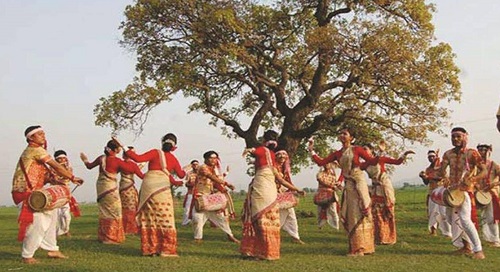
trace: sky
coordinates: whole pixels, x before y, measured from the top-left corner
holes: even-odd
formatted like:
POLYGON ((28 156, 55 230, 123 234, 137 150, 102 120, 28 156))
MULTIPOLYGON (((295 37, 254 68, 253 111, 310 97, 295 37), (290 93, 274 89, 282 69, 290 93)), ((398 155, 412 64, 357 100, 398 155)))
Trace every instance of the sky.
MULTIPOLYGON (((1 0, 0 5, 0 137, 3 154, 0 158, 0 183, 4 189, 0 191, 0 205, 13 205, 10 192, 14 170, 19 157, 26 145, 24 131, 28 126, 38 124, 43 126, 47 134, 49 154, 60 148, 66 150, 76 176, 82 177, 86 182, 73 193, 80 202, 95 202, 96 196, 95 182, 98 174, 98 169, 86 170, 79 158, 79 152, 85 152, 91 160, 102 154, 103 148, 110 137, 111 129, 95 126, 93 110, 99 99, 125 87, 136 74, 134 53, 120 46, 121 33, 119 26, 124 19, 123 10, 133 1, 125 0, 102 1, 90 0, 83 1, 1 0)), ((495 0, 459 1, 435 0, 437 11, 434 16, 436 42, 445 42, 451 45, 456 55, 456 62, 461 70, 460 78, 463 94, 461 103, 442 104, 452 109, 451 124, 465 127, 470 133, 469 142, 472 147, 480 143, 494 144, 492 159, 500 163, 500 136, 495 127, 496 120, 495 115, 500 103, 500 17, 494 12, 500 9, 500 2, 495 0)), ((183 166, 193 159, 202 160, 202 154, 209 149, 219 151, 223 166, 230 166, 228 181, 235 185, 237 191, 246 190, 251 178, 245 174, 247 166, 241 155, 244 145, 243 139, 228 139, 220 134, 220 129, 208 125, 209 117, 198 113, 187 114, 188 101, 179 96, 171 103, 163 103, 153 111, 141 136, 135 137, 133 133, 121 132, 119 138, 125 144, 134 146, 139 154, 154 148, 160 148, 160 138, 170 131, 178 136, 178 149, 174 152, 183 166)), ((414 185, 422 184, 417 174, 428 165, 425 152, 430 148, 444 151, 452 147, 448 137, 430 135, 434 143, 429 147, 415 145, 405 147, 416 151, 412 161, 395 169, 392 178, 395 187, 408 183, 414 185)), ((319 168, 312 165, 291 178, 298 187, 317 188, 315 175, 319 168)), ((138 178, 136 184, 141 185, 138 178)))

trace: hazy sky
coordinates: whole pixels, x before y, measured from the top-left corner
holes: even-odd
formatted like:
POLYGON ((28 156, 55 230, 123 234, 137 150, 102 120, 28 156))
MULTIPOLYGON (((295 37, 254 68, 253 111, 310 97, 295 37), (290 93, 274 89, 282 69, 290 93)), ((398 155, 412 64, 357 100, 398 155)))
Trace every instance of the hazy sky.
MULTIPOLYGON (((101 154, 110 134, 110 129, 94 126, 93 109, 99 98, 125 87, 135 75, 135 59, 133 54, 118 45, 122 33, 118 29, 126 5, 133 2, 124 0, 102 1, 65 1, 61 0, 35 1, 1 0, 0 6, 0 117, 2 128, 0 132, 4 155, 0 159, 0 181, 4 189, 0 191, 0 205, 12 205, 10 192, 13 172, 18 159, 26 144, 23 133, 27 126, 41 124, 46 130, 50 153, 57 149, 65 149, 77 176, 83 177, 86 183, 74 193, 79 201, 94 202, 96 197, 95 184, 98 170, 86 171, 78 156, 82 150, 92 159, 101 154)), ((500 17, 494 12, 500 9, 500 2, 492 0, 466 1, 436 0, 437 10, 434 19, 436 39, 451 44, 457 56, 456 62, 462 71, 461 78, 463 97, 462 103, 448 105, 453 111, 451 122, 465 127, 470 133, 470 145, 474 146, 479 142, 494 144, 493 159, 500 161, 500 136, 495 127, 495 116, 500 100, 500 17)), ((166 132, 174 132, 178 137, 178 149, 175 154, 183 165, 195 158, 200 160, 204 152, 211 149, 218 151, 224 165, 230 165, 231 170, 227 179, 236 185, 238 190, 247 188, 250 178, 244 174, 246 165, 240 154, 244 147, 243 139, 230 140, 220 135, 220 130, 208 125, 208 117, 198 113, 187 115, 187 102, 181 98, 170 104, 163 104, 154 110, 142 135, 136 140, 132 134, 123 133, 119 136, 125 144, 134 145, 139 153, 160 147, 160 139, 166 132)), ((397 168, 392 178, 396 186, 408 182, 419 185, 418 172, 427 166, 426 153, 428 147, 408 146, 418 152, 411 163, 397 168)), ((298 187, 316 187, 315 174, 318 168, 312 167, 293 177, 298 187)), ((451 147, 449 139, 435 136, 433 147, 445 150, 451 147)))

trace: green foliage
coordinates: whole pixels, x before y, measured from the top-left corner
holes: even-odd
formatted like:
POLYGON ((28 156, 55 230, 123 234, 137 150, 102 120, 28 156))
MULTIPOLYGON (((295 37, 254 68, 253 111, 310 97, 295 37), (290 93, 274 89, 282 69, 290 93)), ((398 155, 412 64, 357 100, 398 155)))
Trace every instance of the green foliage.
POLYGON ((427 143, 428 134, 434 132, 441 133, 440 128, 447 120, 449 112, 439 104, 444 100, 460 100, 459 70, 454 62, 455 56, 447 43, 435 43, 434 28, 431 22, 434 6, 423 0, 406 0, 266 1, 266 5, 258 1, 236 0, 220 1, 210 0, 166 1, 138 0, 134 5, 126 6, 125 19, 121 26, 124 46, 135 51, 138 57, 137 68, 140 77, 124 90, 102 99, 95 109, 96 124, 110 126, 113 130, 126 129, 141 129, 150 110, 161 102, 168 101, 172 94, 181 93, 192 101, 189 110, 204 112, 212 117, 210 124, 221 127, 224 136, 243 138, 248 146, 256 146, 261 129, 274 128, 280 130, 279 144, 288 151, 297 167, 309 164, 305 151, 300 147, 312 135, 319 136, 320 152, 327 152, 340 129, 346 126, 355 127, 360 142, 367 143, 385 139, 393 151, 398 151, 395 144, 404 141, 427 143))
MULTIPOLYGON (((178 237, 178 248, 179 258, 142 257, 140 251, 140 240, 138 236, 128 236, 124 244, 118 245, 103 245, 97 241, 98 210, 95 204, 81 205, 82 217, 73 219, 71 225, 72 237, 60 237, 58 241, 61 251, 71 257, 66 260, 56 260, 48 259, 44 250, 38 250, 35 256, 41 263, 33 266, 23 265, 20 260, 21 244, 16 241, 17 233, 16 219, 19 212, 16 207, 0 207, 0 253, 0 265, 6 271, 106 271, 330 271, 437 271, 454 271, 458 269, 469 271, 495 271, 500 265, 500 251, 485 244, 483 246, 487 259, 483 261, 475 261, 468 257, 451 254, 454 249, 450 240, 444 237, 433 237, 428 235, 425 202, 427 189, 414 187, 396 191, 396 210, 398 242, 391 246, 377 246, 375 255, 358 258, 349 258, 345 256, 348 250, 347 236, 344 230, 336 231, 326 225, 322 230, 318 229, 315 216, 317 211, 310 194, 301 200, 296 210, 299 215, 299 232, 305 245, 294 244, 288 234, 281 232, 281 258, 277 261, 252 261, 240 259, 237 245, 229 242, 221 230, 205 226, 203 244, 193 244, 192 227, 180 227, 182 200, 175 200, 178 237)), ((235 236, 241 238, 241 221, 231 221, 231 227, 235 236)), ((241 212, 244 196, 233 195, 236 210, 241 212)))

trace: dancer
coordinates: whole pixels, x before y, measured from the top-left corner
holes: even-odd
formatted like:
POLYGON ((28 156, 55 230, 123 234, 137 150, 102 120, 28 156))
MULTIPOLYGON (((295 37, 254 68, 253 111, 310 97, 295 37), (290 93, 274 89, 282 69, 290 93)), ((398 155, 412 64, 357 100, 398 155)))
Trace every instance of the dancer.
MULTIPOLYGON (((227 193, 226 187, 234 191, 234 185, 231 184, 225 181, 217 175, 216 169, 219 161, 219 156, 217 152, 211 150, 204 153, 203 157, 204 159, 204 164, 197 169, 197 176, 193 193, 194 197, 194 201, 198 201, 198 199, 205 195, 209 195, 214 193, 214 189, 216 186, 218 192, 227 193)), ((203 227, 208 220, 227 234, 228 240, 238 244, 241 242, 235 238, 229 224, 229 219, 226 213, 226 208, 216 211, 199 211, 193 208, 192 215, 194 238, 195 242, 200 243, 203 237, 203 227)))
POLYGON ((499 228, 498 223, 500 219, 500 203, 498 193, 499 195, 500 173, 500 166, 495 162, 490 159, 492 149, 492 145, 484 144, 477 145, 477 149, 481 156, 487 170, 487 176, 478 183, 479 192, 475 193, 487 193, 491 194, 491 202, 485 206, 478 206, 480 214, 483 238, 493 247, 500 247, 499 228))
MULTIPOLYGON (((119 185, 119 191, 122 209, 122 216, 124 232, 126 234, 138 234, 138 228, 137 223, 135 218, 137 210, 138 202, 138 192, 135 186, 134 176, 138 176, 140 179, 144 179, 144 175, 137 164, 128 157, 124 151, 122 156, 125 163, 128 164, 133 171, 122 170, 119 185)), ((128 150, 133 150, 135 149, 129 145, 128 150)))
POLYGON ((184 198, 183 205, 183 215, 182 226, 184 226, 188 225, 191 221, 191 205, 193 197, 193 189, 196 181, 197 175, 197 170, 199 166, 199 164, 198 160, 192 160, 190 163, 190 168, 191 168, 187 173, 185 177, 185 185, 187 188, 187 192, 184 198))
POLYGON ((177 138, 173 133, 168 133, 161 138, 162 149, 152 149, 145 153, 140 155, 136 154, 133 150, 127 150, 126 155, 137 162, 148 162, 148 170, 145 175, 141 185, 137 217, 141 239, 141 251, 144 256, 158 255, 162 257, 178 257, 177 250, 177 234, 175 225, 174 208, 171 190, 171 184, 176 182, 171 174, 174 173, 180 178, 184 178, 185 172, 181 167, 177 159, 172 152, 177 149, 177 138))
POLYGON ((276 204, 277 193, 275 180, 277 180, 286 187, 301 194, 305 193, 298 189, 293 185, 284 180, 279 174, 276 168, 275 157, 274 151, 277 146, 277 141, 278 133, 272 130, 267 130, 263 136, 263 144, 255 148, 245 149, 243 156, 250 154, 256 157, 254 162, 255 170, 255 176, 249 186, 244 206, 243 217, 243 237, 241 243, 240 251, 243 257, 248 258, 272 260, 277 260, 280 256, 280 233, 279 210, 276 204))
MULTIPOLYGON (((287 232, 292 238, 294 243, 305 244, 300 238, 297 218, 294 207, 287 209, 279 209, 280 219, 280 224, 281 228, 287 232)), ((283 179, 284 179, 291 184, 293 184, 291 180, 291 173, 290 160, 288 154, 285 150, 280 150, 275 153, 276 155, 276 160, 277 168, 283 179)), ((287 191, 287 188, 278 183, 277 185, 278 193, 282 193, 287 191)))
POLYGON ((121 152, 122 148, 116 144, 113 140, 109 140, 104 149, 104 154, 97 157, 94 161, 90 162, 85 152, 80 153, 80 157, 87 169, 91 170, 96 167, 99 167, 99 175, 96 183, 97 199, 99 213, 98 240, 104 244, 121 244, 125 239, 122 216, 122 209, 118 187, 117 176, 119 172, 134 172, 135 168, 116 156, 121 152))
POLYGON ((451 215, 452 233, 454 245, 461 247, 456 253, 472 254, 473 259, 484 259, 485 256, 482 250, 482 245, 476 228, 472 220, 473 216, 477 218, 473 193, 473 188, 476 182, 486 177, 486 169, 478 150, 467 148, 468 133, 463 127, 454 127, 451 132, 451 140, 454 147, 444 153, 439 175, 442 178, 446 176, 447 169, 449 168, 449 172, 450 190, 458 189, 465 192, 465 200, 460 206, 453 208, 449 208, 451 215))
POLYGON ((313 150, 314 144, 312 138, 309 142, 309 151, 311 152, 312 158, 319 166, 323 166, 328 163, 336 161, 339 163, 345 183, 341 205, 341 220, 348 235, 349 241, 349 251, 347 255, 348 257, 362 256, 366 254, 371 254, 375 252, 373 221, 371 210, 371 201, 365 176, 363 172, 360 168, 361 165, 360 158, 364 159, 368 164, 372 165, 378 163, 378 157, 374 157, 368 154, 362 147, 353 145, 354 136, 349 129, 342 129, 339 134, 338 138, 342 145, 341 149, 331 153, 328 157, 324 158, 319 157, 313 150))
POLYGON ((419 175, 425 185, 428 185, 428 189, 429 188, 426 200, 427 207, 428 223, 428 228, 430 235, 436 235, 436 230, 439 228, 443 236, 452 237, 451 230, 451 226, 447 219, 446 211, 446 207, 438 204, 431 200, 430 196, 433 190, 440 186, 444 186, 443 180, 438 174, 441 164, 439 156, 439 151, 429 150, 427 154, 427 157, 430 164, 424 171, 421 171, 419 175))
MULTIPOLYGON (((376 244, 387 245, 395 244, 397 239, 395 214, 394 207, 396 200, 393 186, 384 166, 387 164, 399 165, 403 163, 409 154, 414 154, 414 151, 406 151, 399 159, 383 156, 379 157, 378 163, 374 165, 369 165, 365 163, 362 163, 361 169, 365 170, 372 181, 372 185, 370 189, 370 193, 372 202, 372 213, 374 222, 375 238, 376 244)), ((373 156, 374 148, 372 145, 368 144, 362 148, 364 148, 368 155, 373 156)), ((378 146, 382 152, 385 151, 385 143, 383 142, 378 146)))
POLYGON ((318 214, 318 227, 321 229, 326 223, 335 229, 339 230, 339 216, 338 212, 340 208, 339 203, 339 198, 337 194, 337 190, 341 192, 343 188, 342 183, 342 179, 337 179, 336 174, 334 169, 336 164, 334 163, 327 163, 321 169, 316 176, 318 183, 318 194, 322 194, 331 195, 332 201, 327 204, 317 206, 318 214))
MULTIPOLYGON (((71 195, 71 200, 66 204, 62 207, 57 209, 58 216, 57 231, 57 235, 71 236, 70 232, 71 214, 72 212, 75 217, 81 216, 76 199, 71 195)), ((56 161, 73 174, 73 170, 71 166, 67 157, 67 153, 63 150, 58 150, 54 152, 54 157, 56 161)), ((52 172, 54 179, 53 183, 58 185, 67 186, 68 190, 70 190, 69 187, 70 180, 64 177, 59 175, 54 171, 52 172)), ((80 184, 74 182, 77 186, 80 184)))
POLYGON ((46 211, 36 212, 31 209, 28 204, 28 199, 32 192, 43 188, 44 184, 50 182, 46 178, 49 172, 47 165, 53 169, 59 175, 79 184, 83 183, 82 179, 76 177, 51 157, 46 150, 47 143, 45 132, 41 126, 37 125, 28 127, 23 134, 28 144, 21 155, 17 164, 13 178, 12 189, 12 196, 15 204, 20 206, 20 212, 18 220, 19 226, 18 240, 23 242, 21 255, 23 263, 30 264, 35 264, 39 262, 33 257, 37 249, 41 248, 48 251, 48 257, 64 259, 68 257, 61 253, 57 244, 56 226, 57 224, 57 210, 55 209, 46 211))

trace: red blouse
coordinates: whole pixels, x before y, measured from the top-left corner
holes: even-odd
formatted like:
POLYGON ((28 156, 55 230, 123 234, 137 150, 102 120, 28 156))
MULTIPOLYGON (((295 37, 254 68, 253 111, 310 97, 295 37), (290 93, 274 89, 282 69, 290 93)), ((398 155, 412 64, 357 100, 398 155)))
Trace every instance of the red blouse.
MULTIPOLYGON (((385 173, 386 171, 385 164, 389 164, 398 165, 402 164, 404 160, 402 157, 397 159, 392 158, 383 156, 384 157, 379 157, 379 158, 378 164, 380 165, 380 169, 381 173, 385 173)), ((365 161, 366 162, 361 163, 361 168, 362 170, 366 170, 366 168, 373 164, 369 164, 365 161)))
POLYGON ((254 161, 255 169, 257 169, 263 168, 268 166, 272 167, 276 165, 275 158, 275 153, 264 146, 258 146, 260 147, 256 147, 252 153, 255 157, 255 163, 254 161))
MULTIPOLYGON (((109 173, 115 174, 119 172, 124 172, 133 173, 135 171, 133 167, 132 166, 121 159, 115 156, 106 156, 105 158, 105 162, 106 166, 105 171, 109 173)), ((98 157, 92 162, 90 163, 85 163, 87 169, 92 169, 97 166, 102 164, 101 163, 101 157, 106 155, 102 155, 98 157)))
MULTIPOLYGON (((358 146, 352 146, 353 150, 353 167, 361 167, 362 163, 360 161, 360 157, 369 165, 375 165, 378 161, 380 157, 374 157, 367 153, 362 147, 358 146)), ((328 157, 324 158, 319 157, 316 153, 311 157, 319 166, 323 166, 330 162, 339 161, 343 154, 343 150, 338 150, 330 153, 328 157)))
MULTIPOLYGON (((133 160, 137 162, 148 162, 148 170, 162 170, 158 149, 152 149, 145 153, 140 155, 136 153, 132 150, 127 150, 126 155, 133 160)), ((172 153, 168 152, 162 151, 165 156, 167 165, 166 167, 169 172, 175 172, 179 178, 183 178, 186 174, 180 165, 177 159, 172 153)))
POLYGON ((129 171, 125 170, 121 172, 124 174, 134 174, 140 178, 143 179, 144 177, 144 173, 142 173, 142 172, 138 166, 134 161, 128 160, 123 161, 128 165, 131 165, 129 166, 135 170, 133 171, 129 171))

